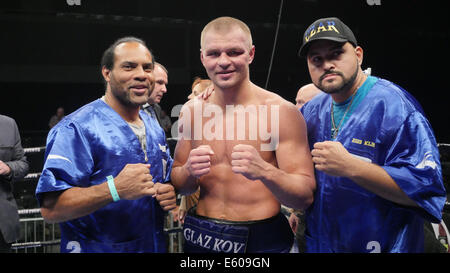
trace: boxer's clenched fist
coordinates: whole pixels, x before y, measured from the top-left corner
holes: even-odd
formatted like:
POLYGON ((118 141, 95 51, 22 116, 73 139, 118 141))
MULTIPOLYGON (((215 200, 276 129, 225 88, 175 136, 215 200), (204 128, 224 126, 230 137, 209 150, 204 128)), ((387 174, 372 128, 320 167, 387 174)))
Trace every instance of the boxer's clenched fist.
POLYGON ((251 180, 255 180, 260 179, 263 173, 267 168, 267 162, 263 160, 258 152, 254 147, 250 145, 239 144, 234 147, 231 155, 232 161, 231 160, 232 169, 233 173, 239 173, 243 175, 247 178, 251 180))
POLYGON ((211 157, 214 153, 209 145, 201 145, 195 149, 191 150, 187 161, 185 165, 189 173, 194 177, 198 178, 203 175, 209 173, 211 164, 211 157))

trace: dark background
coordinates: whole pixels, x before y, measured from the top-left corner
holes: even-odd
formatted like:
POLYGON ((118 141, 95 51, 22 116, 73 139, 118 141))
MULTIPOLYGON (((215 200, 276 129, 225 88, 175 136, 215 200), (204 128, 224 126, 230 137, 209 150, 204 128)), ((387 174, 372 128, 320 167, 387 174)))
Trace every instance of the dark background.
MULTIPOLYGON (((103 52, 115 39, 128 35, 134 35, 145 40, 159 62, 165 65, 169 71, 168 93, 163 98, 161 105, 169 114, 173 106, 184 103, 190 91, 190 86, 195 76, 207 77, 199 59, 199 35, 205 24, 217 16, 232 16, 242 20, 250 26, 256 48, 256 57, 251 67, 251 80, 262 87, 266 84, 281 0, 231 0, 225 1, 203 0, 132 0, 122 1, 100 0, 18 0, 0 2, 0 113, 15 118, 22 134, 27 135, 48 130, 48 122, 58 106, 63 106, 68 114, 83 105, 102 96, 104 92, 99 63, 103 52)), ((293 102, 299 87, 310 82, 305 61, 296 56, 305 28, 319 17, 339 16, 354 32, 364 51, 363 69, 371 66, 373 75, 393 81, 413 94, 422 105, 440 143, 450 143, 448 120, 448 82, 450 74, 444 69, 448 68, 450 31, 447 9, 444 1, 368 0, 334 1, 319 0, 284 0, 281 15, 281 20, 272 69, 267 88, 293 102)))

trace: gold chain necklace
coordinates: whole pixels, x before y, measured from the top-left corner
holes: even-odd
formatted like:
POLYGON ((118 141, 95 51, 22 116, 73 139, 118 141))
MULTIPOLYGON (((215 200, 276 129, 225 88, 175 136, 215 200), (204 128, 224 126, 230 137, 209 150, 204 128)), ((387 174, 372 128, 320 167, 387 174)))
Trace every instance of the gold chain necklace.
POLYGON ((347 107, 345 112, 340 121, 338 126, 336 127, 334 119, 334 112, 333 101, 331 104, 331 110, 332 132, 332 136, 331 134, 332 139, 334 139, 336 138, 340 128, 352 104, 353 100, 357 93, 359 89, 359 87, 354 94, 353 94, 350 102, 348 107, 347 107))

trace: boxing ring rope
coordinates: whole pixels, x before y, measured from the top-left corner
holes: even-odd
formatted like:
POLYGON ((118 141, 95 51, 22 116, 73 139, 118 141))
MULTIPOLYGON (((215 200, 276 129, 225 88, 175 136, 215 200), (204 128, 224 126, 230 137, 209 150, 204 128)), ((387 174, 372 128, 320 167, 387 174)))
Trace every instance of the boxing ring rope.
POLYGON ((41 174, 41 172, 37 172, 39 173, 30 173, 26 175, 23 179, 24 180, 35 180, 39 179, 39 178, 41 174))
MULTIPOLYGON (((31 218, 21 218, 19 222, 24 224, 24 237, 25 242, 19 242, 13 243, 11 248, 17 252, 20 249, 24 249, 24 252, 27 253, 27 249, 32 248, 34 249, 34 254, 39 250, 36 248, 42 248, 43 253, 47 252, 48 248, 46 247, 58 246, 61 240, 56 238, 56 230, 57 226, 54 224, 49 224, 45 223, 43 217, 33 217, 31 218), (42 241, 37 240, 38 234, 42 229, 41 237, 42 241), (29 231, 32 235, 31 236, 33 241, 28 241, 29 231), (47 231, 50 232, 51 239, 47 240, 47 231), (29 222, 32 226, 32 230, 29 229, 29 222)), ((19 211, 19 216, 40 214, 40 209, 24 209, 19 211)), ((50 252, 56 252, 54 250, 50 252)))
MULTIPOLYGON (((20 250, 24 250, 24 252, 29 252, 26 250, 33 247, 35 254, 40 247, 43 252, 47 252, 49 247, 51 252, 59 252, 60 239, 58 238, 59 234, 59 225, 46 223, 41 215, 39 208, 33 208, 29 209, 19 209, 18 212, 20 219, 20 223, 23 224, 24 238, 24 242, 20 242, 18 241, 12 244, 12 250, 16 252, 20 250), (42 232, 41 235, 42 240, 38 240, 38 232, 42 232), (28 241, 29 237, 32 237, 32 241, 28 241), (31 215, 33 217, 26 217, 31 215), (30 222, 32 226, 30 229, 30 222)), ((175 227, 172 213, 168 213, 165 222, 164 232, 168 237, 168 253, 182 252, 182 245, 183 241, 182 236, 182 227, 178 221, 175 227)), ((22 180, 28 183, 36 181, 40 178, 41 172, 27 174, 22 180)), ((24 149, 25 154, 40 153, 46 151, 46 146, 39 147, 25 148, 24 149)), ((443 211, 446 213, 450 213, 450 204, 449 200, 446 200, 443 211)), ((438 143, 436 146, 450 148, 450 144, 444 143, 438 143)), ((168 139, 168 142, 175 141, 176 143, 176 139, 168 139)), ((181 195, 177 195, 178 200, 181 195)), ((449 165, 450 162, 444 161, 449 165)))
POLYGON ((28 148, 24 148, 24 150, 25 154, 30 153, 38 153, 46 150, 46 147, 44 146, 40 147, 36 147, 28 148))

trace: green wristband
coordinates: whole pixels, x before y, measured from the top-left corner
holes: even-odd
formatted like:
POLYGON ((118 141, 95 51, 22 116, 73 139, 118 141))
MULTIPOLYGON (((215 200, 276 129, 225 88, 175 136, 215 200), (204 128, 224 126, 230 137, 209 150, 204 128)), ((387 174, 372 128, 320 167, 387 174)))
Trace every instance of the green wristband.
POLYGON ((116 202, 120 200, 120 198, 117 191, 114 183, 114 179, 112 175, 106 177, 107 179, 107 183, 112 197, 114 202, 116 202))

